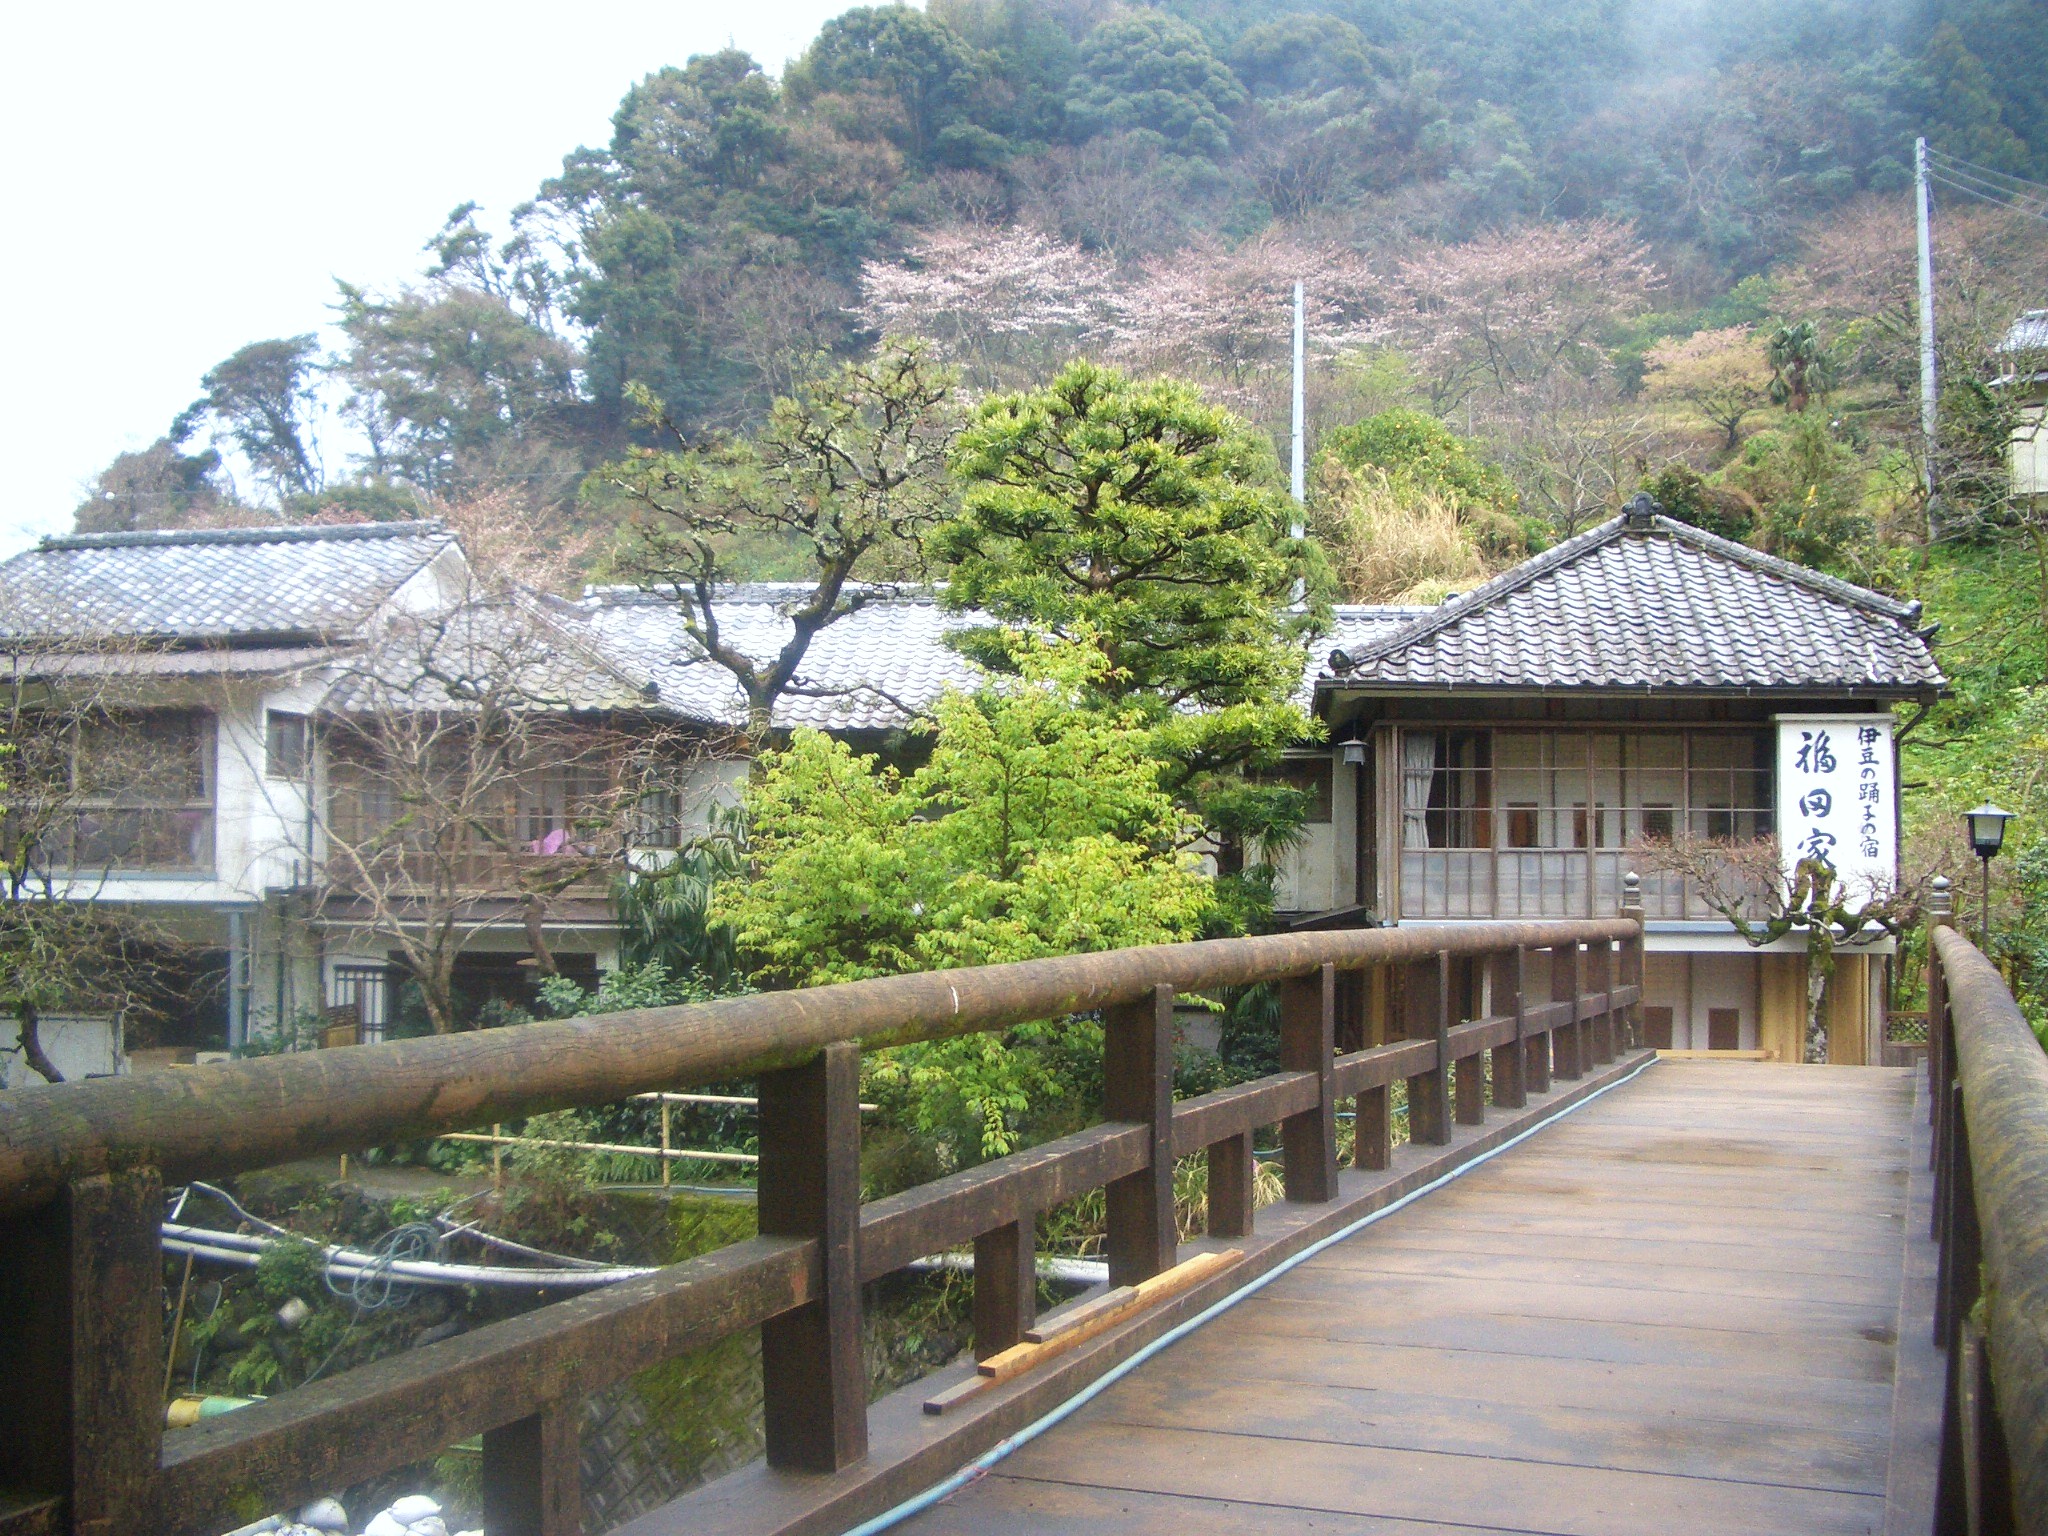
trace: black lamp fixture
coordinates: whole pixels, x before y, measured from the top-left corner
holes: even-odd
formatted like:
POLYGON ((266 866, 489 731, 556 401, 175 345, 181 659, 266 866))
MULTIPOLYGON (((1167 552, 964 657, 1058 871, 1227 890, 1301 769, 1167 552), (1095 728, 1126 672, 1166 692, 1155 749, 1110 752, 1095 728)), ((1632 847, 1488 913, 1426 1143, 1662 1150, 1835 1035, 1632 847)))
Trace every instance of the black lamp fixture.
POLYGON ((1341 762, 1348 766, 1363 766, 1366 761, 1366 739, 1354 722, 1346 735, 1339 742, 1341 762))
POLYGON ((2014 815, 1988 801, 1964 814, 1971 846, 1980 860, 1982 868, 1982 900, 1980 926, 1980 946, 1988 950, 1990 927, 1990 861, 2001 851, 2007 823, 2014 815))

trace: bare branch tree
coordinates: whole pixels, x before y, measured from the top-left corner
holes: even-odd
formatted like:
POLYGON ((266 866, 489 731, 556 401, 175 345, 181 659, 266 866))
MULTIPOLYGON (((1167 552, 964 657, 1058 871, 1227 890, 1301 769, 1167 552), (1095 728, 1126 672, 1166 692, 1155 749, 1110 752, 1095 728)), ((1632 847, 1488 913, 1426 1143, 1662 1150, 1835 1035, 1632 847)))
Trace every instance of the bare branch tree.
MULTIPOLYGON (((37 638, 32 614, 0 611, 0 893, 0 1005, 17 1023, 16 1050, 30 1069, 50 1083, 63 1080, 41 1034, 46 1017, 60 1012, 105 1015, 122 1031, 138 998, 149 992, 163 961, 183 947, 168 931, 133 909, 103 900, 109 881, 130 868, 198 866, 210 852, 211 822, 206 812, 209 734, 191 712, 137 709, 125 678, 134 649, 110 636, 37 638)), ((15 607, 0 593, 0 610, 15 607)))
POLYGON ((635 847, 674 845, 673 791, 683 762, 702 746, 645 714, 652 699, 583 641, 545 598, 509 583, 505 571, 546 571, 542 552, 509 540, 451 607, 391 619, 335 679, 322 712, 327 771, 320 813, 324 871, 316 903, 323 921, 376 938, 404 959, 437 1033, 460 1028, 453 976, 459 955, 488 930, 522 927, 541 974, 558 970, 544 931, 556 904, 573 893, 603 900, 635 847))
POLYGON ((1634 851, 1652 869, 1677 874, 1699 891, 1709 908, 1725 918, 1749 946, 1758 947, 1796 934, 1804 939, 1807 974, 1804 1060, 1819 1064, 1828 1060, 1828 1035, 1821 1010, 1838 951, 1898 937, 1919 921, 1930 876, 1870 884, 1860 892, 1851 892, 1826 859, 1802 858, 1787 872, 1777 840, 1680 839, 1647 842, 1634 851))
POLYGON ((775 701, 795 683, 811 642, 821 630, 867 605, 876 592, 858 578, 920 568, 921 537, 946 514, 949 494, 946 461, 956 427, 953 376, 920 341, 889 341, 873 357, 845 364, 776 403, 768 424, 755 441, 696 447, 650 395, 639 393, 649 424, 671 438, 672 449, 643 451, 611 469, 610 480, 637 508, 616 563, 642 588, 675 602, 684 631, 709 659, 732 674, 746 700, 746 743, 757 743, 769 732, 775 701), (808 591, 785 609, 791 632, 772 659, 748 654, 724 629, 716 603, 719 591, 734 582, 750 545, 764 540, 797 547, 811 572, 808 591))

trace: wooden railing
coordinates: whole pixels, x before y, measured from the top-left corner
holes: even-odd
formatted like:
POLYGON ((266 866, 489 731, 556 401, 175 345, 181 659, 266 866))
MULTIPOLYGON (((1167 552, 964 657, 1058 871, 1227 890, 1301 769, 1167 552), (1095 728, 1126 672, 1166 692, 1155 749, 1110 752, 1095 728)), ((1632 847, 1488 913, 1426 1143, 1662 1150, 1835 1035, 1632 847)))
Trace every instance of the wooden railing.
POLYGON ((0 1098, 0 1450, 0 1534, 142 1531, 193 1536, 426 1459, 482 1431, 484 1523, 493 1536, 563 1536, 579 1529, 578 1410, 588 1393, 742 1330, 760 1329, 769 1466, 830 1471, 862 1460, 868 1446, 860 1287, 923 1256, 973 1244, 975 1352, 984 1358, 1016 1344, 1033 1317, 1032 1250, 1036 1214, 1104 1187, 1111 1284, 1135 1283, 1175 1265, 1174 1159, 1207 1151, 1210 1234, 1245 1237, 1253 1228, 1252 1133, 1279 1124, 1288 1201, 1325 1202, 1337 1197, 1339 1101, 1355 1100, 1355 1165, 1380 1170, 1393 1164, 1394 1085, 1404 1083, 1411 1140, 1444 1147, 1494 1105, 1512 1107, 1634 1046, 1642 959, 1639 908, 1611 920, 1298 933, 1093 954, 534 1024, 520 1028, 237 1062, 198 1071, 16 1090, 0 1098), (741 1076, 759 1078, 758 1238, 374 1363, 185 1429, 163 1431, 162 1262, 158 1231, 165 1184, 741 1076), (859 1197, 859 1051, 1092 1011, 1104 1020, 1105 1122, 863 1206, 859 1197), (1174 997, 1262 981, 1281 986, 1281 1071, 1176 1104, 1171 1093, 1174 997), (1360 1049, 1338 1050, 1340 997, 1384 1000, 1360 1049), (1524 969, 1534 951, 1548 952, 1548 997, 1528 997, 1524 969))
POLYGON ((1941 1247, 1935 1306, 1935 1343, 1946 1351, 1948 1375, 1934 1526, 1940 1534, 2048 1533, 2048 1059, 1993 964, 1949 923, 1947 890, 1937 890, 1929 961, 1929 1063, 1933 1121, 1934 1235, 1941 1247))

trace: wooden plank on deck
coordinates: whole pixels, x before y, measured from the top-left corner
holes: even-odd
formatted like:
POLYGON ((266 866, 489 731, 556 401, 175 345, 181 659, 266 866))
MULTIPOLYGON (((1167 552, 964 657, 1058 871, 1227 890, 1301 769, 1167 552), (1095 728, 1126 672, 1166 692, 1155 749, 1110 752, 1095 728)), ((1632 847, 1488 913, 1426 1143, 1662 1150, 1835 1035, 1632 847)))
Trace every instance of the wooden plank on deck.
POLYGON ((1883 1529, 1889 1459, 1912 1092, 1905 1071, 1666 1062, 1525 1144, 1292 1271, 1150 1362, 983 1478, 904 1527, 909 1532, 1158 1532, 1189 1536, 1260 1529, 1426 1536, 1449 1529, 1619 1536, 1662 1530, 1696 1533, 1868 1533, 1883 1529))

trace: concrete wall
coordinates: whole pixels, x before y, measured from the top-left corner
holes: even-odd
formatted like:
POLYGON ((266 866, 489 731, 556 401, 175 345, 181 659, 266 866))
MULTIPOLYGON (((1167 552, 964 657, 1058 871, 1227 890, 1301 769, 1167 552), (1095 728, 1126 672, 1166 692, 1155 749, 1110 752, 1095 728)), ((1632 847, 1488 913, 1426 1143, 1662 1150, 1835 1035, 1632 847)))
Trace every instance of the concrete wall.
MULTIPOLYGON (((66 1081, 126 1073, 128 1065, 120 1030, 109 1016, 52 1016, 39 1020, 38 1039, 48 1057, 66 1081)), ((12 1016, 0 1017, 0 1088, 10 1089, 44 1082, 42 1075, 28 1067, 21 1052, 19 1024, 12 1016)))

